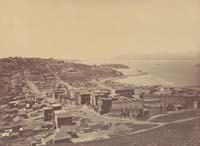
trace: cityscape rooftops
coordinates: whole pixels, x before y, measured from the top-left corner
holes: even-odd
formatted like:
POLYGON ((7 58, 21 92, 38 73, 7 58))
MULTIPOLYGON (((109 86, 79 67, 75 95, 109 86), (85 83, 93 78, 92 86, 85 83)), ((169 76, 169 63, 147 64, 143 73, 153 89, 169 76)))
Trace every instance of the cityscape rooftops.
POLYGON ((59 103, 55 103, 50 106, 54 107, 63 106, 59 103))
POLYGON ((54 141, 57 141, 66 139, 70 139, 71 137, 71 135, 64 131, 65 132, 62 131, 58 131, 60 132, 57 132, 54 138, 54 141))
POLYGON ((68 112, 67 112, 64 110, 58 110, 60 111, 55 111, 55 115, 59 118, 72 117, 72 114, 68 112))

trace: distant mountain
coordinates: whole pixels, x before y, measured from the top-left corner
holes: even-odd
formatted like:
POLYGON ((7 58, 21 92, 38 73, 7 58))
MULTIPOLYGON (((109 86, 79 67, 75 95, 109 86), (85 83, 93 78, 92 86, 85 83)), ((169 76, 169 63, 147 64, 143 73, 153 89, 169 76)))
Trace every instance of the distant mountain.
POLYGON ((147 54, 139 53, 133 53, 129 54, 124 54, 114 58, 112 59, 117 60, 115 59, 120 60, 193 60, 200 59, 200 54, 191 53, 189 54, 183 53, 177 54, 179 53, 155 53, 149 54, 145 53, 147 54))

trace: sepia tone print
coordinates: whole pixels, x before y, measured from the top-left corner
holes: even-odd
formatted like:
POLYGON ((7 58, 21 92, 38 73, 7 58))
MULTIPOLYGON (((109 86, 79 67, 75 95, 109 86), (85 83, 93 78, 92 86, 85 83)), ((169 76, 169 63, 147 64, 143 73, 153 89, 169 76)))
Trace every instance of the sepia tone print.
POLYGON ((91 0, 0 0, 0 146, 200 146, 200 27, 200 0, 91 0))

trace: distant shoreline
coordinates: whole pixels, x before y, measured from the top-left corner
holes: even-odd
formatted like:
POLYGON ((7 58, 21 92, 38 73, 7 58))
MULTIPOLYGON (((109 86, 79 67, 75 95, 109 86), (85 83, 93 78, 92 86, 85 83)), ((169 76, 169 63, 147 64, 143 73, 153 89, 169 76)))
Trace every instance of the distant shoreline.
MULTIPOLYGON (((139 85, 132 83, 127 83, 119 81, 119 80, 123 79, 121 80, 126 79, 129 77, 139 77, 148 75, 150 74, 145 74, 131 75, 127 75, 123 73, 124 75, 120 77, 113 77, 108 79, 108 80, 121 83, 124 84, 122 83, 127 84, 131 84, 137 86, 152 86, 154 85, 143 84, 139 85)), ((174 84, 172 85, 168 84, 168 85, 160 83, 161 84, 157 84, 155 85, 168 86, 174 87, 189 88, 200 88, 200 84, 198 85, 178 85, 174 84)))

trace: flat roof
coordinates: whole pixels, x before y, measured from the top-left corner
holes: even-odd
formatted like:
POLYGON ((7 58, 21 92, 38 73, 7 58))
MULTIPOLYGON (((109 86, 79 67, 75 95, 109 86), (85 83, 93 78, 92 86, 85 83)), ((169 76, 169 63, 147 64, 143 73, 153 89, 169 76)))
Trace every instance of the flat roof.
POLYGON ((62 106, 60 103, 55 103, 51 105, 53 107, 62 106))
POLYGON ((55 115, 59 118, 72 117, 72 114, 64 110, 58 110, 60 111, 55 111, 55 115))
POLYGON ((70 139, 71 137, 71 135, 64 131, 60 131, 58 132, 57 132, 54 138, 54 141, 66 139, 70 139))
POLYGON ((68 112, 64 113, 59 113, 58 112, 57 117, 60 118, 72 117, 71 113, 66 113, 68 112))
POLYGON ((48 110, 52 109, 52 107, 43 107, 43 110, 48 110))

